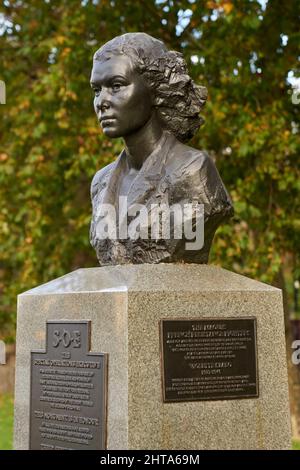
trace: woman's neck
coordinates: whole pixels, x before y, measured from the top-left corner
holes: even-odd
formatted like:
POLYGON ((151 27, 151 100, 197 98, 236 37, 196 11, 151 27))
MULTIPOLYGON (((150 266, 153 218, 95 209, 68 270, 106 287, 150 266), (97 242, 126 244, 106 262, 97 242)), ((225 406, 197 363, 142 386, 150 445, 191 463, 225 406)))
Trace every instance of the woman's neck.
POLYGON ((163 132, 161 124, 155 113, 153 113, 151 117, 143 127, 133 134, 128 136, 124 137, 126 154, 127 154, 127 160, 129 169, 133 168, 139 170, 142 166, 144 162, 150 154, 154 151, 157 146, 157 143, 161 137, 163 132))

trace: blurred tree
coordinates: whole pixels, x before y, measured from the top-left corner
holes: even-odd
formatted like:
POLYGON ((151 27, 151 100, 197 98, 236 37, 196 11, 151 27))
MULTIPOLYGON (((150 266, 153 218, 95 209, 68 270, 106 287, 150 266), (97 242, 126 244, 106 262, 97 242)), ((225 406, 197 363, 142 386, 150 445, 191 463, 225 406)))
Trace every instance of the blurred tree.
POLYGON ((88 235, 90 216, 89 185, 95 171, 113 160, 120 150, 123 142, 104 139, 94 115, 89 80, 93 53, 102 43, 123 32, 143 31, 161 39, 171 48, 182 51, 195 81, 208 86, 209 98, 205 113, 206 124, 193 140, 192 145, 209 150, 235 202, 236 218, 218 231, 211 260, 243 274, 272 283, 280 271, 287 252, 294 271, 299 269, 300 227, 299 104, 291 99, 292 83, 299 73, 300 43, 299 21, 300 5, 298 0, 283 2, 279 0, 182 0, 109 0, 31 0, 4 0, 0 12, 0 78, 7 84, 7 105, 0 105, 0 289, 1 299, 0 326, 6 325, 8 334, 13 330, 18 293, 80 267, 96 265, 95 255, 89 245, 88 235))

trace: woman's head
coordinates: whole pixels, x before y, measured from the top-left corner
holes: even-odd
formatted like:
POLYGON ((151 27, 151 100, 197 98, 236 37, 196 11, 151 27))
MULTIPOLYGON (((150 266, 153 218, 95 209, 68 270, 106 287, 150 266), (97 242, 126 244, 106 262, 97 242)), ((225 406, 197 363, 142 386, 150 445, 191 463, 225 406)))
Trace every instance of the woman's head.
MULTIPOLYGON (((170 131, 181 141, 188 141, 199 128, 203 121, 199 114, 205 103, 207 95, 206 87, 197 86, 188 75, 187 66, 181 54, 174 51, 168 51, 165 45, 160 41, 144 33, 128 33, 111 40, 101 47, 94 55, 94 64, 105 63, 111 59, 117 60, 118 56, 129 57, 133 69, 138 72, 150 91, 152 98, 152 103, 163 126, 170 131)), ((149 103, 145 103, 144 109, 141 110, 141 118, 146 116, 149 103)), ((142 85, 137 76, 137 90, 141 92, 142 85)), ((140 106, 144 105, 140 101, 140 106)))

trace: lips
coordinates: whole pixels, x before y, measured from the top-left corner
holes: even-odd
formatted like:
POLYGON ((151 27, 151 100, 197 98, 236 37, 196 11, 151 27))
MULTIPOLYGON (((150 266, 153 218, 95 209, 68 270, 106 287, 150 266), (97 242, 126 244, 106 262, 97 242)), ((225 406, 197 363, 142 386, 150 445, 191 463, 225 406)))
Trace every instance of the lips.
POLYGON ((109 116, 105 115, 100 117, 100 122, 101 124, 105 123, 108 124, 110 122, 115 120, 115 116, 109 116))

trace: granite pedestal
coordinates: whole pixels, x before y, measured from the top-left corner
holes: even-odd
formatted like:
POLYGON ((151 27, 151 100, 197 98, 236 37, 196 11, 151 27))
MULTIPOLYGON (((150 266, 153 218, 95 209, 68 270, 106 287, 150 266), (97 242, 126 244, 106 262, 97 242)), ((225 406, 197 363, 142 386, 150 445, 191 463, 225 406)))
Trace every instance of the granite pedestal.
POLYGON ((173 264, 134 265, 81 269, 24 293, 18 299, 16 384, 15 397, 15 449, 29 449, 30 355, 31 350, 45 350, 46 320, 91 320, 91 351, 108 353, 107 449, 288 449, 291 443, 289 406, 282 296, 280 290, 214 266, 173 264), (164 404, 162 397, 162 360, 159 325, 161 319, 219 319, 256 317, 257 331, 258 397, 224 400, 186 401, 164 404))

